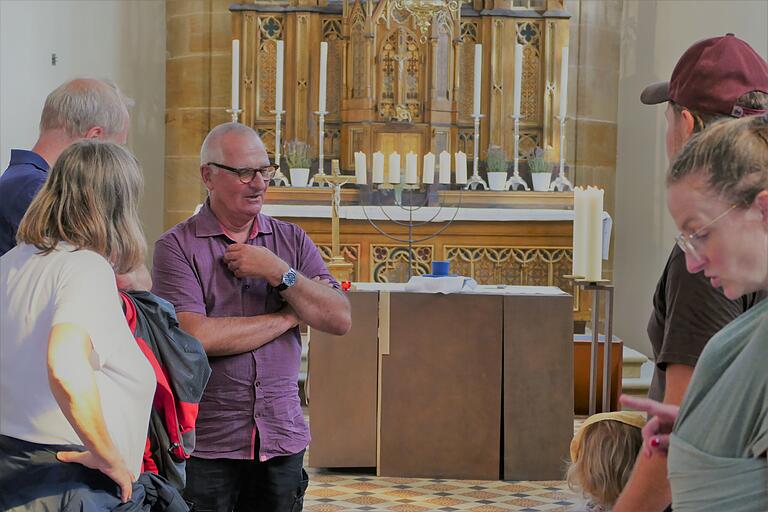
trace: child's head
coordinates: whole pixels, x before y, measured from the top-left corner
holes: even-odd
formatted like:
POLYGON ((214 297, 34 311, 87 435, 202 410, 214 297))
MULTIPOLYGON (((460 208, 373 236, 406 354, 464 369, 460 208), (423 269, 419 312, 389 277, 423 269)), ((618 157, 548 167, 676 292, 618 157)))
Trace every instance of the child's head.
POLYGON ((595 414, 584 422, 574 437, 571 444, 571 463, 565 476, 571 489, 579 489, 596 504, 606 508, 612 507, 627 482, 642 444, 641 428, 646 421, 640 413, 622 412, 595 414))

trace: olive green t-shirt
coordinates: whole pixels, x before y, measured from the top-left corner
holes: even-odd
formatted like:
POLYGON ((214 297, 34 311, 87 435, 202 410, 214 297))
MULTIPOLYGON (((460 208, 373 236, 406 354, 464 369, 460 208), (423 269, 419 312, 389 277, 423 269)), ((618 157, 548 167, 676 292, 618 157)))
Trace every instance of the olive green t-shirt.
POLYGON ((709 342, 702 353, 683 401, 670 443, 668 465, 674 511, 768 511, 768 465, 765 460, 768 444, 768 301, 763 301, 718 332, 709 342))

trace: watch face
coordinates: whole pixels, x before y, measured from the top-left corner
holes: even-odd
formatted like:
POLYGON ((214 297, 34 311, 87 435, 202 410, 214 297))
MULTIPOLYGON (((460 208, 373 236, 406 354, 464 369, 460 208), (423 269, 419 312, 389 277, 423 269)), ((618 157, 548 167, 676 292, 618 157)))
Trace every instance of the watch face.
POLYGON ((290 270, 284 274, 283 279, 283 283, 290 287, 294 285, 296 281, 296 275, 295 271, 292 269, 290 270))

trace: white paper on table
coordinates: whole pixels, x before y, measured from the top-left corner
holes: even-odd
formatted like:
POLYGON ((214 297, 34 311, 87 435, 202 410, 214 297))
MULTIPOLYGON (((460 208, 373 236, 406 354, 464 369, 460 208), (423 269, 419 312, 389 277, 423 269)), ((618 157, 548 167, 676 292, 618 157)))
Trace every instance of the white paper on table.
POLYGON ((436 293, 441 293, 445 294, 472 291, 478 286, 474 279, 462 276, 444 276, 438 277, 414 276, 405 284, 405 292, 436 293))

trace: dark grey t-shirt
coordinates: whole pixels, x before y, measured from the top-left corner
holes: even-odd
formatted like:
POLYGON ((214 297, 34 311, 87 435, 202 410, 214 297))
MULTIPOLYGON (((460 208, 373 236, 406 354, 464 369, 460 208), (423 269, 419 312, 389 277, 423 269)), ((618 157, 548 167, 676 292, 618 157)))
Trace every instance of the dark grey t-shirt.
POLYGON ((692 274, 687 271, 683 252, 676 245, 671 253, 663 273, 657 285, 653 300, 654 309, 648 324, 647 331, 653 350, 656 366, 648 397, 659 401, 663 400, 666 387, 666 365, 671 364, 683 364, 694 367, 704 347, 711 337, 726 325, 765 297, 765 292, 752 293, 733 301, 724 296, 721 290, 713 288, 703 272, 692 274))

